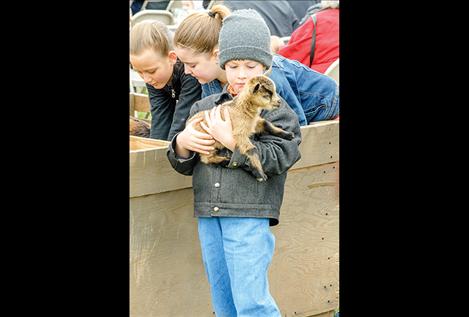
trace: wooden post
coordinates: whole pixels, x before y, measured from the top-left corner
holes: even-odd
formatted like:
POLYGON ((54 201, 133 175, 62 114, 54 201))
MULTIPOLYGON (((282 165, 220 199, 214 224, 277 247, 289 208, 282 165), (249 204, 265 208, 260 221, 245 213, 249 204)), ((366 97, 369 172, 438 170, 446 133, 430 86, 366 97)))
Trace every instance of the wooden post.
POLYGON ((150 104, 148 96, 149 95, 137 93, 131 93, 133 92, 129 93, 129 102, 130 114, 131 116, 135 116, 135 111, 140 112, 150 112, 150 104))

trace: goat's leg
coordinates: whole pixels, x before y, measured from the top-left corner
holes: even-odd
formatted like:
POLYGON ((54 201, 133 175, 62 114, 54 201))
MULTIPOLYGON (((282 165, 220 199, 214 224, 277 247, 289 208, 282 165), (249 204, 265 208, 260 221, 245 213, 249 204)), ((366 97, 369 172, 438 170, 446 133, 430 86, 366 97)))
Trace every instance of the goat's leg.
POLYGON ((270 122, 262 118, 260 118, 257 123, 256 126, 255 131, 257 134, 264 133, 266 132, 284 139, 288 140, 292 140, 294 136, 294 133, 286 131, 278 127, 277 127, 270 122))
POLYGON ((237 145, 238 149, 241 154, 246 155, 249 159, 253 168, 252 172, 258 181, 265 181, 267 180, 267 176, 264 172, 258 155, 256 151, 254 150, 256 149, 254 145, 248 140, 248 142, 238 142, 237 145))

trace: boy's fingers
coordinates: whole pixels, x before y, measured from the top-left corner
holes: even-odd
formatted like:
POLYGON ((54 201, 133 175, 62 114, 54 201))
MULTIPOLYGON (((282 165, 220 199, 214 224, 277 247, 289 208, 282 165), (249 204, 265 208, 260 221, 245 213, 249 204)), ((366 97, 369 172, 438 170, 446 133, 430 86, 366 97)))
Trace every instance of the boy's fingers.
POLYGON ((207 152, 214 150, 214 147, 210 146, 198 145, 194 145, 193 147, 194 151, 201 153, 208 154, 210 154, 207 152))
POLYGON ((215 115, 216 119, 221 121, 222 120, 221 117, 221 110, 220 106, 217 106, 215 109, 215 115))
POLYGON ((210 115, 211 119, 215 119, 216 117, 215 112, 216 114, 215 110, 216 112, 216 107, 215 107, 211 109, 211 111, 210 115))
POLYGON ((200 124, 203 129, 208 133, 210 134, 210 128, 203 122, 200 123, 200 124))
MULTIPOLYGON (((191 128, 189 134, 197 138, 202 139, 213 139, 213 138, 210 134, 199 131, 195 128, 195 124, 200 123, 198 122, 204 123, 201 121, 205 119, 202 117, 195 119, 190 123, 191 128)), ((202 128, 206 129, 202 126, 201 124, 202 128)))
POLYGON ((192 123, 189 124, 194 125, 199 122, 203 120, 205 118, 201 117, 199 117, 197 118, 190 122, 192 123))
POLYGON ((200 139, 199 139, 197 143, 200 144, 204 145, 208 145, 209 146, 214 144, 215 142, 215 140, 211 139, 212 140, 200 139))
POLYGON ((205 117, 205 121, 208 127, 211 127, 212 123, 211 125, 211 119, 208 111, 207 110, 204 114, 205 117))
POLYGON ((214 138, 210 135, 211 134, 201 132, 196 130, 194 130, 192 134, 195 138, 203 139, 207 139, 209 140, 214 138))
POLYGON ((231 122, 229 111, 227 107, 224 108, 224 113, 225 121, 231 122))

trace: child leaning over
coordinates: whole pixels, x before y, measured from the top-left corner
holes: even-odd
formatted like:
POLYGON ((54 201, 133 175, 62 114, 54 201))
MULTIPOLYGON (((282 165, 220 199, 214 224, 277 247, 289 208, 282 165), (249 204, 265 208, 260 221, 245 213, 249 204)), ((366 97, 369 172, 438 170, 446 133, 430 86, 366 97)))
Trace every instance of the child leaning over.
MULTIPOLYGON (((181 22, 174 35, 174 47, 179 59, 184 63, 186 72, 197 78, 202 85, 202 98, 215 93, 220 93, 227 81, 225 71, 218 66, 219 41, 218 37, 222 24, 230 23, 233 36, 239 35, 264 41, 267 34, 262 35, 256 31, 268 27, 255 10, 241 10, 235 11, 239 19, 223 21, 230 14, 230 10, 222 5, 216 5, 207 13, 193 13, 181 22)), ((269 76, 276 84, 277 92, 297 114, 300 125, 306 125, 312 122, 333 119, 339 115, 339 92, 338 85, 330 78, 305 66, 297 61, 291 60, 274 53, 272 63, 272 70, 269 76)), ((271 54, 270 49, 264 54, 271 54)))
MULTIPOLYGON (((234 138, 229 113, 225 112, 225 121, 219 115, 209 116, 208 134, 195 131, 193 126, 197 121, 189 123, 187 127, 173 138, 168 150, 168 159, 175 170, 184 175, 193 175, 192 182, 194 193, 194 214, 198 219, 198 229, 203 261, 210 287, 212 304, 217 317, 249 316, 280 317, 280 311, 269 290, 268 269, 274 252, 275 238, 269 228, 278 224, 288 169, 300 159, 299 145, 301 140, 300 127, 295 114, 282 98, 280 107, 274 110, 260 112, 262 117, 285 130, 294 133, 294 138, 290 141, 270 134, 258 135, 251 138, 268 179, 261 182, 257 181, 249 159, 238 151, 234 138), (228 148, 231 159, 225 166, 204 164, 200 162, 198 153, 205 153, 212 149, 213 138, 228 148)), ((237 95, 251 77, 263 74, 272 64, 272 54, 266 53, 270 47, 270 34, 267 27, 255 31, 262 33, 262 40, 243 35, 232 37, 231 21, 235 21, 241 17, 234 14, 227 18, 220 33, 220 66, 226 70, 227 83, 222 92, 211 95, 195 103, 191 108, 190 117, 200 111, 217 107, 215 111, 220 112, 219 105, 237 95)))
POLYGON ((145 82, 148 90, 151 109, 151 124, 150 137, 155 139, 170 140, 178 132, 183 130, 192 104, 201 99, 201 88, 199 83, 191 76, 184 73, 184 66, 177 58, 176 54, 172 49, 172 42, 170 38, 169 31, 165 25, 156 21, 142 21, 132 28, 130 36, 130 59, 133 69, 138 72, 145 82))

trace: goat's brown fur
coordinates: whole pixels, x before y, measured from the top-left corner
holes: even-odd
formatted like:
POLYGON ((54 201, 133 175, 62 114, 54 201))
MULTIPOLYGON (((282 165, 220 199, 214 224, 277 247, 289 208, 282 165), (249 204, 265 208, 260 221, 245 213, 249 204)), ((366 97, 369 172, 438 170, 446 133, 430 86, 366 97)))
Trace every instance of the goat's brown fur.
POLYGON ((136 117, 129 116, 130 118, 129 128, 130 130, 130 135, 149 138, 150 136, 150 124, 147 122, 143 120, 135 118, 136 117))
MULTIPOLYGON (((235 98, 220 105, 220 114, 224 121, 224 109, 228 108, 233 130, 233 136, 236 141, 236 146, 241 154, 247 155, 254 169, 254 173, 258 181, 266 180, 267 178, 264 172, 258 155, 253 144, 249 138, 254 134, 269 133, 278 136, 282 138, 291 140, 294 136, 292 132, 285 131, 260 117, 260 113, 262 109, 270 110, 279 107, 281 101, 276 92, 274 81, 262 75, 251 78, 246 84, 241 92, 235 98)), ((229 157, 218 155, 217 152, 225 147, 220 142, 216 141, 214 145, 215 149, 208 154, 200 154, 201 162, 208 164, 215 164, 230 160, 229 157)), ((198 113, 191 118, 188 123, 197 118, 205 118, 205 112, 211 110, 206 110, 198 113)), ((196 130, 207 133, 198 122, 195 126, 196 130)))

